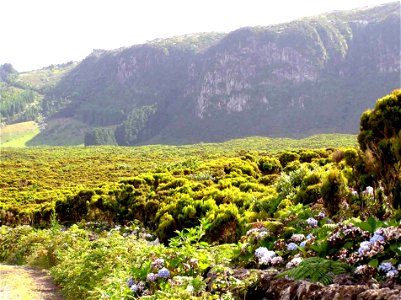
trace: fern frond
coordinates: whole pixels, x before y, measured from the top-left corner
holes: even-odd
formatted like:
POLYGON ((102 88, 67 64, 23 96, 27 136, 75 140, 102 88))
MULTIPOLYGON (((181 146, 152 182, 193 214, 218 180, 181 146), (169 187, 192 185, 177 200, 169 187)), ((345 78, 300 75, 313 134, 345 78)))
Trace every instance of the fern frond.
POLYGON ((332 283, 334 275, 337 275, 347 273, 348 269, 349 268, 347 264, 341 262, 328 260, 318 257, 312 257, 304 260, 296 267, 290 270, 288 270, 278 275, 278 277, 284 277, 286 276, 298 280, 309 280, 315 282, 319 282, 326 285, 332 283))

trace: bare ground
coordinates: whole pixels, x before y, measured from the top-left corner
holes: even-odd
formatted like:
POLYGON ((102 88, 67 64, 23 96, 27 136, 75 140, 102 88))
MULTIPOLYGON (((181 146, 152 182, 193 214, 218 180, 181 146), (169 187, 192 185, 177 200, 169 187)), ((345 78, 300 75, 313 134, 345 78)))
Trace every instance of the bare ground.
POLYGON ((32 268, 24 266, 20 266, 0 265, 0 300, 60 300, 64 299, 51 279, 45 272, 32 268))

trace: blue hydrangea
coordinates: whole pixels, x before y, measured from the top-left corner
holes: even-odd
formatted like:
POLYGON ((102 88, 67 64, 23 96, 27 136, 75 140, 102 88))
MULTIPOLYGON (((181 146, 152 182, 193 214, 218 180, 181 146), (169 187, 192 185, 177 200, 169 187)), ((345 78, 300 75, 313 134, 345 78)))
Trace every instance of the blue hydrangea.
POLYGON ((287 250, 293 251, 291 250, 297 250, 298 248, 297 244, 296 244, 292 242, 287 245, 287 250))
POLYGON ((134 281, 133 278, 130 278, 127 282, 127 286, 130 288, 132 288, 130 287, 136 283, 134 281))
POLYGON ((306 221, 308 225, 312 227, 316 227, 318 223, 319 222, 315 219, 311 217, 306 220, 306 221))
POLYGON ((380 235, 375 233, 370 239, 369 241, 372 243, 377 242, 375 241, 380 241, 384 242, 385 241, 384 237, 380 235))
POLYGON ((362 241, 358 250, 359 255, 362 256, 363 256, 366 251, 369 251, 371 244, 369 241, 364 241, 363 243, 362 241))
POLYGON ((132 292, 136 292, 140 289, 139 288, 137 284, 133 284, 130 288, 130 289, 132 292))
POLYGON ((389 262, 383 262, 380 266, 379 264, 378 270, 384 272, 384 273, 388 273, 390 271, 395 270, 394 266, 389 262))
POLYGON ((170 277, 170 273, 168 269, 167 268, 163 268, 158 271, 158 276, 162 278, 168 278, 170 277))
POLYGON ((259 258, 263 257, 269 250, 265 247, 260 247, 256 249, 255 252, 255 256, 259 258))
POLYGON ((306 246, 306 242, 308 241, 304 241, 300 243, 300 247, 305 247, 306 246))
POLYGON ((387 272, 386 275, 387 278, 393 278, 398 277, 399 273, 397 270, 391 270, 387 272))
POLYGON ((306 240, 309 240, 314 238, 313 234, 311 233, 307 235, 306 240))

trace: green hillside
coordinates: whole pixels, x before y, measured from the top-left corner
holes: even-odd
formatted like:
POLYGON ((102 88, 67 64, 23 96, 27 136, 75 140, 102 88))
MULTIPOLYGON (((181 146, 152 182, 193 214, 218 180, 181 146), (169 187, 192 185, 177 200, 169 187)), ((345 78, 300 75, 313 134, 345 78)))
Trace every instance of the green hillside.
POLYGON ((264 27, 242 28, 227 34, 213 33, 202 33, 156 40, 149 43, 111 51, 96 50, 78 64, 67 64, 21 74, 12 70, 2 89, 2 122, 10 123, 33 120, 46 124, 40 134, 30 141, 28 145, 103 145, 188 144, 204 142, 215 142, 251 136, 288 137, 300 138, 323 133, 357 133, 360 114, 372 105, 380 96, 400 87, 400 3, 395 2, 372 8, 330 13, 282 24, 264 27))

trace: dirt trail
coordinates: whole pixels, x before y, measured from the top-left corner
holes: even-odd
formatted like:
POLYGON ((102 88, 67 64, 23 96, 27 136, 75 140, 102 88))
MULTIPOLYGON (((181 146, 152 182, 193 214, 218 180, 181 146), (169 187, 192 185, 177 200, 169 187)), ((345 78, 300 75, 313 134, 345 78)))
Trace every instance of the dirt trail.
POLYGON ((61 295, 49 276, 44 272, 25 266, 20 266, 0 265, 0 300, 61 300, 65 298, 61 295))

